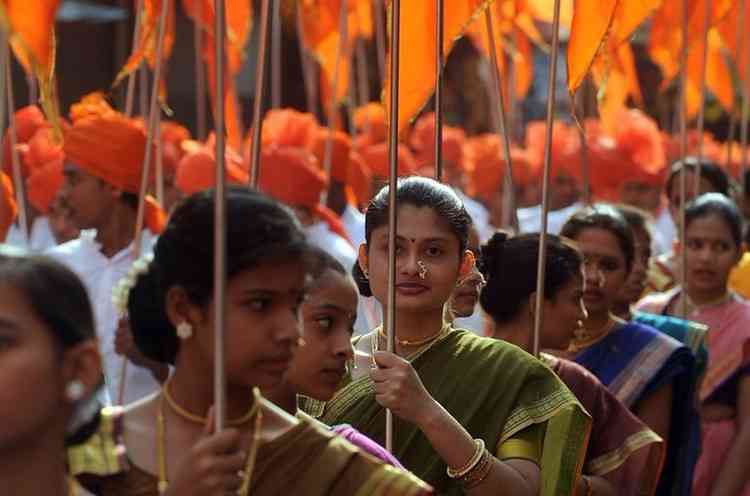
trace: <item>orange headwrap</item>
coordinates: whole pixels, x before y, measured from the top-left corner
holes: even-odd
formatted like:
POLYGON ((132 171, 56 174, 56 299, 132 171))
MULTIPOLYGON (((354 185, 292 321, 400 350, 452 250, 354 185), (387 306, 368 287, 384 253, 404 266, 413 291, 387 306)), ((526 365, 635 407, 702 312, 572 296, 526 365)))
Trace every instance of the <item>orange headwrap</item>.
MULTIPOLYGON (((308 148, 314 142, 318 126, 316 119, 312 114, 299 112, 292 109, 279 109, 277 110, 271 110, 264 116, 262 131, 262 143, 303 148, 308 148)), ((253 136, 251 132, 249 136, 253 136)))
POLYGON ((262 151, 259 189, 287 205, 307 208, 316 216, 328 224, 330 230, 349 242, 349 237, 338 215, 325 206, 320 204, 320 197, 322 192, 328 185, 328 181, 324 173, 320 168, 314 155, 307 151, 299 148, 272 145, 264 147, 262 151))
POLYGON ((361 155, 353 151, 350 155, 350 162, 349 179, 347 189, 350 189, 355 198, 350 199, 350 203, 358 207, 362 207, 370 200, 372 193, 372 174, 361 155))
POLYGON ((353 117, 355 126, 360 133, 358 137, 358 145, 365 146, 381 143, 387 141, 387 126, 385 109, 382 104, 373 102, 356 109, 353 117))
MULTIPOLYGON (((373 176, 377 178, 385 178, 389 177, 389 151, 388 144, 386 142, 368 146, 360 150, 360 154, 371 171, 373 176)), ((407 176, 415 174, 417 171, 416 161, 409 149, 404 144, 399 144, 398 149, 398 176, 407 176)))
MULTIPOLYGON (((464 147, 464 158, 467 168, 471 173, 470 193, 489 204, 493 196, 501 191, 504 181, 506 164, 504 158, 501 140, 496 134, 484 134, 468 139, 464 147)), ((525 186, 529 183, 531 176, 526 151, 512 145, 511 150, 511 157, 513 169, 513 180, 516 186, 525 186)))
MULTIPOLYGON (((72 126, 64 131, 64 151, 66 159, 90 174, 125 192, 139 194, 146 144, 146 136, 142 126, 137 122, 112 109, 106 102, 102 94, 96 93, 84 97, 81 102, 71 107, 72 126)), ((165 216, 164 211, 156 212, 155 208, 161 210, 153 198, 146 198, 145 222, 149 230, 157 234, 163 229, 165 216)))
MULTIPOLYGON (((188 195, 214 187, 216 183, 216 157, 214 148, 205 144, 186 154, 179 162, 176 173, 175 184, 180 191, 188 195)), ((226 148, 225 157, 225 165, 226 179, 228 183, 245 184, 249 183, 249 174, 241 167, 241 158, 232 150, 226 148)))
POLYGON ((10 178, 4 173, 0 171, 0 243, 6 239, 9 230, 17 214, 17 206, 15 200, 14 192, 10 178))
POLYGON ((61 146, 54 143, 53 131, 51 127, 45 127, 36 132, 22 152, 22 158, 25 165, 30 171, 26 184, 29 202, 36 210, 45 215, 48 213, 50 206, 64 182, 63 169, 64 154, 61 146))
POLYGON ((173 121, 161 121, 161 146, 163 162, 166 171, 174 173, 177 169, 177 167, 184 154, 181 146, 183 142, 191 138, 190 133, 187 128, 173 121))
MULTIPOLYGON (((332 136, 331 159, 331 178, 339 182, 346 184, 348 183, 350 161, 351 141, 348 135, 341 131, 333 131, 332 136)), ((321 168, 324 166, 325 150, 327 139, 330 133, 327 129, 319 128, 315 134, 314 141, 310 149, 316 157, 321 168)))
MULTIPOLYGON (((40 128, 51 126, 47 122, 41 110, 36 105, 32 105, 19 109, 15 113, 16 144, 23 144, 28 142, 40 128)), ((10 129, 8 129, 3 138, 3 169, 7 174, 12 175, 12 165, 11 148, 10 129)), ((28 177, 30 172, 21 161, 21 171, 23 177, 28 177)))
MULTIPOLYGON (((419 166, 433 166, 435 161, 435 113, 427 113, 420 118, 415 125, 411 134, 410 143, 415 152, 416 159, 419 166)), ((441 147, 443 155, 443 160, 446 165, 455 167, 460 169, 464 167, 463 160, 463 146, 466 139, 465 132, 461 129, 456 127, 444 126, 442 134, 442 143, 441 147)))
POLYGON ((615 134, 616 148, 623 156, 623 160, 619 169, 623 170, 628 166, 625 180, 640 181, 656 186, 660 186, 662 179, 662 175, 666 165, 666 155, 663 141, 656 122, 639 110, 631 109, 619 113, 617 118, 618 126, 615 134))
MULTIPOLYGON (((553 127, 553 132, 551 164, 551 178, 564 175, 580 180, 581 176, 580 157, 580 140, 577 130, 557 120, 553 127)), ((546 125, 542 120, 528 123, 526 131, 526 148, 531 168, 540 178, 543 168, 546 125)))

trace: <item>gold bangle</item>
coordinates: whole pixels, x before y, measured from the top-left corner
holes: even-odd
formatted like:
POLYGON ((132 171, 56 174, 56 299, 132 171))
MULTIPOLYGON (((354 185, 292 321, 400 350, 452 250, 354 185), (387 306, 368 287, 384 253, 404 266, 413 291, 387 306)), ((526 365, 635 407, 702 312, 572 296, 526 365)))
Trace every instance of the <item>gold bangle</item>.
POLYGON ((469 490, 475 488, 485 480, 491 471, 492 465, 492 455, 485 449, 483 451, 481 460, 473 470, 466 474, 462 480, 462 485, 465 490, 469 490))
POLYGON ((471 470, 475 468, 480 461, 485 450, 485 442, 481 439, 475 439, 474 442, 476 448, 475 452, 469 460, 466 465, 459 469, 452 469, 451 467, 447 467, 447 475, 451 478, 456 479, 460 479, 466 476, 471 470))

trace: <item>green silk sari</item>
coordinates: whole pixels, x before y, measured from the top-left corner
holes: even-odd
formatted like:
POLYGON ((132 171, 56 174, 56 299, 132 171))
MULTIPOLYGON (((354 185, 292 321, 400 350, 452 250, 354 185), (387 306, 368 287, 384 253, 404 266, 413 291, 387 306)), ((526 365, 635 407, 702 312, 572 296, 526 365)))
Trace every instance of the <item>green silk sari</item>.
MULTIPOLYGON (((575 397, 548 367, 520 349, 506 342, 477 336, 468 331, 452 329, 441 337, 426 351, 411 362, 429 393, 475 438, 482 438, 491 452, 496 453, 500 445, 530 427, 542 428, 544 433, 541 461, 542 496, 572 495, 583 464, 590 426, 590 418, 575 397)), ((329 403, 305 402, 303 408, 329 425, 348 423, 382 445, 385 437, 385 410, 375 401, 373 384, 368 374, 356 380, 348 380, 329 403)), ((453 495, 463 494, 459 484, 447 476, 445 464, 419 429, 410 423, 394 418, 394 454, 412 473, 434 486, 438 494, 453 495)))

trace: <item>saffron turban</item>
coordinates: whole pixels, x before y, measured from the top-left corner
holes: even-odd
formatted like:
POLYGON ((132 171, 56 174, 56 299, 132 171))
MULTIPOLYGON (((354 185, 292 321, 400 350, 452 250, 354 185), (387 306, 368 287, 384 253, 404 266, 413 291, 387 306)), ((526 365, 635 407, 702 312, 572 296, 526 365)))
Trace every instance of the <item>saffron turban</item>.
MULTIPOLYGON (((214 187, 216 183, 216 156, 214 147, 207 144, 196 147, 187 153, 180 161, 177 167, 175 179, 175 184, 182 193, 188 195, 214 187)), ((241 157, 227 147, 225 151, 225 167, 226 179, 227 183, 244 184, 249 183, 249 175, 242 167, 241 157)))
POLYGON ((312 114, 299 112, 292 109, 279 109, 269 111, 266 115, 263 121, 262 134, 262 143, 302 148, 309 148, 314 142, 319 127, 315 118, 312 114))
MULTIPOLYGON (((361 149, 360 153, 365 163, 370 169, 374 177, 380 179, 389 177, 390 168, 389 161, 389 153, 388 143, 384 142, 377 144, 368 146, 361 149)), ((398 150, 398 176, 405 176, 414 175, 417 171, 416 159, 405 145, 399 143, 398 150)))
POLYGON ((182 148, 183 143, 191 138, 190 133, 185 127, 173 121, 161 121, 161 147, 163 163, 165 170, 175 174, 178 165, 180 161, 185 154, 182 148))
MULTIPOLYGON (((39 129, 49 126, 41 110, 35 105, 31 105, 20 109, 15 112, 16 145, 27 143, 39 129)), ((7 174, 12 176, 12 161, 11 148, 10 129, 7 129, 3 138, 3 169, 7 174)), ((25 166, 21 161, 21 171, 24 178, 28 177, 30 171, 25 166)))
POLYGON ((387 128, 385 108, 380 103, 370 103, 355 110, 353 118, 355 126, 360 133, 357 139, 357 146, 360 147, 377 144, 387 141, 387 128))
POLYGON ((46 127, 38 130, 25 146, 21 155, 26 168, 30 171, 26 183, 29 202, 37 211, 45 215, 49 212, 49 208, 64 182, 63 168, 64 156, 61 145, 55 143, 53 137, 53 129, 46 127))
MULTIPOLYGON (((506 165, 501 140, 496 134, 485 134, 469 138, 464 147, 464 158, 467 170, 470 171, 470 189, 469 193, 489 204, 496 193, 500 193, 504 182, 506 171, 506 165)), ((525 150, 511 145, 511 152, 512 170, 514 185, 524 187, 528 185, 531 179, 531 170, 525 150)))
MULTIPOLYGON (((435 144, 436 134, 434 113, 428 113, 421 117, 414 126, 410 140, 411 147, 414 151, 419 166, 434 166, 435 158, 435 144)), ((463 148, 466 138, 464 131, 457 127, 444 126, 442 133, 442 141, 441 148, 445 164, 459 170, 464 169, 463 148)))

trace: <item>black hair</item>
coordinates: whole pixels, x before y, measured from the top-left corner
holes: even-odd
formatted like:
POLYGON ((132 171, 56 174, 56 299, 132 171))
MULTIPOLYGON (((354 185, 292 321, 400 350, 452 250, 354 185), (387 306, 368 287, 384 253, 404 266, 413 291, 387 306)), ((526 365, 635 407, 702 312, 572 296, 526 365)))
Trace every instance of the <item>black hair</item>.
MULTIPOLYGON (((483 310, 498 323, 508 322, 516 318, 522 307, 523 302, 537 290, 537 267, 539 252, 539 234, 528 234, 510 238, 505 232, 496 232, 488 242, 481 247, 481 258, 480 269, 487 282, 480 295, 480 304, 483 310)), ((581 275, 582 255, 572 243, 558 236, 548 235, 546 248, 545 283, 545 298, 553 300, 559 291, 575 277, 581 275)))
POLYGON ((742 216, 734 202, 727 197, 718 193, 706 193, 694 199, 686 205, 685 216, 685 225, 687 229, 694 220, 714 215, 718 217, 726 223, 731 233, 733 240, 738 248, 742 245, 743 221, 742 216))
MULTIPOLYGON (((131 327, 136 345, 144 355, 156 361, 174 364, 180 341, 166 313, 166 294, 171 287, 180 286, 185 290, 190 301, 197 305, 209 304, 213 294, 214 224, 214 190, 208 190, 189 196, 178 205, 154 248, 154 258, 146 272, 140 275, 129 294, 128 307, 131 327)), ((244 271, 265 263, 307 258, 308 246, 299 223, 289 209, 262 193, 242 187, 234 186, 226 190, 226 263, 228 280, 244 271)))
POLYGON ((331 270, 343 276, 349 276, 348 272, 340 262, 328 252, 316 246, 310 248, 308 257, 310 265, 310 275, 314 280, 323 276, 326 271, 331 270))
MULTIPOLYGON (((469 231, 472 221, 461 199, 455 191, 448 186, 429 178, 415 176, 397 180, 396 202, 398 206, 409 205, 419 208, 431 208, 438 216, 446 221, 459 242, 459 257, 463 254, 468 244, 469 231)), ((365 220, 365 237, 368 250, 373 231, 380 227, 388 225, 389 219, 389 187, 386 186, 379 191, 371 201, 366 211, 365 220)), ((359 265, 355 264, 352 270, 354 278, 360 292, 364 296, 372 296, 371 288, 359 265)))
MULTIPOLYGON (((61 264, 49 258, 4 250, 0 250, 0 281, 13 287, 23 293, 36 318, 40 320, 51 333, 54 340, 60 350, 68 349, 89 340, 94 340, 96 335, 94 314, 86 288, 76 274, 61 264)), ((82 444, 98 428, 100 406, 95 393, 88 398, 79 402, 68 427, 66 445, 82 444)))
POLYGON ((139 203, 139 195, 135 193, 126 192, 122 192, 120 198, 123 203, 132 209, 137 210, 139 203))
POLYGON ((705 159, 699 160, 697 157, 691 156, 672 164, 666 182, 666 193, 668 197, 671 196, 675 182, 679 177, 680 173, 684 168, 686 172, 696 172, 700 163, 700 176, 708 181, 716 192, 728 196, 730 191, 730 183, 727 175, 718 164, 712 161, 705 159))
POLYGON ((563 226, 560 235, 575 240, 584 230, 593 228, 605 230, 613 234, 617 240, 624 257, 627 272, 631 271, 635 256, 635 244, 633 231, 624 216, 613 206, 605 204, 599 204, 581 209, 571 216, 563 226))

